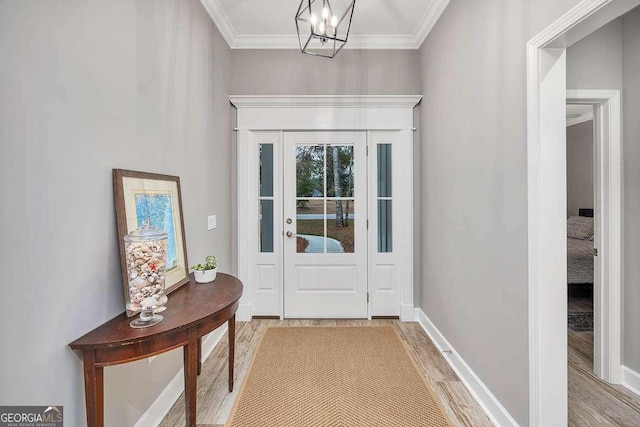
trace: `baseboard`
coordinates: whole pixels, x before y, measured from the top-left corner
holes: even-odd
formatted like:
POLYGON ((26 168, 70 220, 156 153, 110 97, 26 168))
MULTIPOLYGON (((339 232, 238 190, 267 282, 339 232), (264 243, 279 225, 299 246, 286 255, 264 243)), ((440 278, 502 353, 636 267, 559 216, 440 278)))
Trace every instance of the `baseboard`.
MULTIPOLYGON (((181 395, 184 390, 184 369, 182 368, 174 377, 151 405, 140 418, 136 423, 134 427, 155 427, 159 425, 174 404, 181 395)), ((212 332, 203 340, 202 345, 202 362, 204 362, 227 331, 227 323, 212 332)))
POLYGON ((622 371, 622 385, 634 393, 640 396, 640 373, 636 372, 630 368, 621 365, 622 371))
POLYGON ((442 333, 441 333, 420 308, 415 308, 415 319, 422 327, 440 351, 451 351, 443 354, 445 359, 487 415, 496 426, 508 426, 517 427, 518 424, 493 394, 449 343, 442 333))

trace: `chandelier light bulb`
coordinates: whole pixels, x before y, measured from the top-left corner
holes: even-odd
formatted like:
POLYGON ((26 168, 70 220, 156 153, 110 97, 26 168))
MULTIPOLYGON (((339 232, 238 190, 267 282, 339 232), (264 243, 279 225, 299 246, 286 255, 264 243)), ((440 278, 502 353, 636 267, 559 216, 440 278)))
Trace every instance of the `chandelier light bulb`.
POLYGON ((329 16, 329 11, 327 7, 323 7, 322 12, 322 16, 325 21, 329 16))
POLYGON ((317 16, 315 14, 311 14, 310 20, 311 24, 315 27, 315 26, 317 23, 317 16))
POLYGON ((332 15, 331 22, 331 26, 335 28, 336 26, 337 28, 338 22, 338 18, 334 15, 333 17, 332 15))

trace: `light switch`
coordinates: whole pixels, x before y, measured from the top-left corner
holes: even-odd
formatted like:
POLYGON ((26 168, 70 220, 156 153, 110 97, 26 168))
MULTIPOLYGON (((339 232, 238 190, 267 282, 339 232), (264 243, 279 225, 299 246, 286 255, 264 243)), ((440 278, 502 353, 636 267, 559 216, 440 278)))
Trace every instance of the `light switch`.
POLYGON ((217 225, 216 215, 211 215, 209 216, 208 217, 208 230, 211 230, 216 229, 217 225))

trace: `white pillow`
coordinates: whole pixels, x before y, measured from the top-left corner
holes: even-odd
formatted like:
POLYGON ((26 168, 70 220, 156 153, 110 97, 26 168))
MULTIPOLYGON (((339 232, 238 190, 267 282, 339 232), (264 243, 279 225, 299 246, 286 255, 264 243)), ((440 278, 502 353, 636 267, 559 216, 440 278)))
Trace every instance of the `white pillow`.
POLYGON ((567 221, 567 237, 584 240, 592 240, 594 235, 594 223, 593 218, 589 217, 571 216, 567 221))

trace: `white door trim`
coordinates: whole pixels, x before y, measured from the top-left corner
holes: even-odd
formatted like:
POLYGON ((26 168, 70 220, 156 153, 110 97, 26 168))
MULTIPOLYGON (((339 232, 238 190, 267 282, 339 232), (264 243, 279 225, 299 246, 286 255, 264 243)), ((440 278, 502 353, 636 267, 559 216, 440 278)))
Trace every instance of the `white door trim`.
POLYGON ((598 250, 598 267, 595 271, 594 290, 594 371, 599 378, 618 385, 622 380, 621 359, 621 330, 622 234, 622 199, 623 189, 622 172, 621 99, 619 90, 567 90, 567 103, 593 105, 595 110, 595 130, 594 146, 596 150, 595 163, 595 219, 597 223, 594 239, 595 246, 598 250))
MULTIPOLYGON (((254 227, 249 226, 257 219, 257 213, 249 208, 256 197, 255 181, 257 172, 251 167, 254 150, 249 146, 256 141, 251 137, 259 131, 279 132, 280 139, 283 131, 337 131, 344 130, 361 131, 384 130, 401 132, 401 161, 403 186, 401 198, 409 204, 413 195, 413 107, 419 103, 422 96, 402 96, 229 96, 230 101, 237 109, 237 243, 238 277, 243 281, 245 288, 237 314, 238 320, 250 320, 252 315, 252 289, 256 278, 253 270, 257 260, 255 237, 251 231, 254 227)), ((401 253, 400 316, 401 321, 414 321, 413 295, 413 255, 411 246, 401 253)), ((413 209, 402 209, 400 237, 403 242, 412 242, 413 230, 413 209)))
POLYGON ((566 281, 566 247, 566 186, 558 184, 566 182, 566 115, 565 111, 566 95, 566 61, 564 48, 556 49, 546 48, 552 43, 588 21, 594 22, 599 15, 614 7, 632 7, 633 1, 621 0, 584 0, 527 43, 527 165, 528 187, 528 286, 529 330, 529 426, 567 426, 568 415, 567 404, 567 353, 566 330, 557 326, 566 322, 566 292, 558 293, 566 281))

